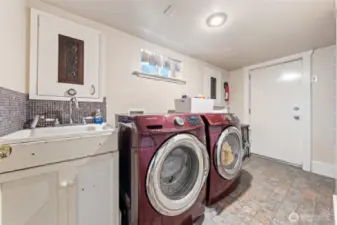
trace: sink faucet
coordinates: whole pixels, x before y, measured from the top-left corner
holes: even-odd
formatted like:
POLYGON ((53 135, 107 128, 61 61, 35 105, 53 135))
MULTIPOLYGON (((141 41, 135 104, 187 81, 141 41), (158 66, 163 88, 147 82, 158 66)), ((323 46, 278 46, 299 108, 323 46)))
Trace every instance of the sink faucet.
POLYGON ((70 113, 69 114, 70 118, 70 122, 68 123, 73 124, 72 113, 72 103, 74 102, 76 109, 79 109, 79 105, 76 97, 71 97, 69 104, 70 113))
POLYGON ((30 129, 35 129, 38 123, 40 116, 38 115, 36 115, 33 120, 30 127, 32 128, 30 129))
POLYGON ((32 130, 33 129, 35 129, 36 128, 38 123, 40 119, 44 120, 46 122, 54 122, 54 126, 59 124, 59 120, 56 118, 57 119, 53 118, 46 118, 45 115, 37 115, 35 116, 34 117, 34 118, 30 126, 32 130))

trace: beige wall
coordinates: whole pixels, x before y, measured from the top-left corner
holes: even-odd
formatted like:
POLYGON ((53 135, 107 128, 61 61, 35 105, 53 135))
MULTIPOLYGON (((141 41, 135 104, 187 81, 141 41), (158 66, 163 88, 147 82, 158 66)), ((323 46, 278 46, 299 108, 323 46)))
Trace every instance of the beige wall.
MULTIPOLYGON (((312 84, 312 161, 315 161, 330 164, 336 163, 334 152, 335 138, 335 130, 334 132, 335 124, 335 76, 335 46, 328 47, 315 50, 312 57, 312 74, 318 77, 318 82, 312 84)), ((230 106, 231 112, 237 113, 240 118, 244 118, 244 103, 245 99, 244 92, 244 69, 238 69, 240 70, 230 71, 229 79, 231 91, 231 97, 230 106)))
POLYGON ((335 77, 335 46, 331 46, 329 47, 315 50, 312 60, 313 63, 312 70, 313 75, 318 77, 318 82, 312 84, 312 136, 313 160, 322 162, 331 163, 337 162, 335 159, 334 151, 335 139, 335 77))
POLYGON ((25 1, 21 0, 0 0, 0 26, 1 30, 0 41, 0 47, 1 51, 0 56, 0 66, 1 70, 0 75, 0 86, 13 90, 24 92, 28 92, 27 75, 28 75, 27 40, 27 12, 25 6, 25 1))
MULTIPOLYGON (((171 50, 143 40, 107 26, 89 20, 64 11, 47 4, 42 3, 37 0, 2 0, 0 4, 0 26, 2 31, 9 30, 0 36, 2 53, 1 68, 4 68, 0 76, 0 86, 28 93, 27 63, 26 50, 28 46, 26 31, 28 24, 29 6, 73 21, 94 28, 103 32, 106 39, 106 44, 105 48, 106 52, 106 92, 108 108, 108 116, 109 122, 114 123, 114 112, 126 112, 130 108, 142 108, 149 112, 165 112, 169 109, 174 109, 174 99, 179 97, 183 94, 194 95, 203 93, 203 69, 206 63, 178 53, 171 50), (148 49, 157 53, 172 57, 183 61, 184 65, 183 79, 187 81, 187 85, 183 85, 141 78, 131 75, 133 71, 138 70, 140 66, 140 48, 148 49)), ((228 72, 223 70, 225 80, 228 76, 228 72)))
POLYGON ((230 95, 230 104, 229 102, 230 108, 230 112, 236 113, 238 117, 243 121, 244 117, 244 71, 243 69, 239 69, 234 71, 230 71, 229 75, 230 95))

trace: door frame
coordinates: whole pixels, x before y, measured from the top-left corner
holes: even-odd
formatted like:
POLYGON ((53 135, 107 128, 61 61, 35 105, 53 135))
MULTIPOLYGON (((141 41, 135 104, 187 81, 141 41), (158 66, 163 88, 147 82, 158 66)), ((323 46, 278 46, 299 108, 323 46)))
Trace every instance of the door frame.
POLYGON ((298 60, 302 60, 303 83, 305 86, 305 95, 303 111, 306 112, 301 118, 305 121, 303 127, 303 141, 302 146, 303 150, 302 165, 302 169, 306 171, 311 171, 312 145, 312 123, 311 118, 312 110, 311 106, 312 98, 312 86, 311 82, 312 66, 312 55, 314 51, 311 50, 297 54, 296 54, 273 60, 267 61, 262 63, 249 66, 244 68, 244 115, 243 122, 250 124, 251 118, 250 110, 251 98, 251 87, 250 74, 252 70, 259 69, 275 65, 289 62, 298 60))

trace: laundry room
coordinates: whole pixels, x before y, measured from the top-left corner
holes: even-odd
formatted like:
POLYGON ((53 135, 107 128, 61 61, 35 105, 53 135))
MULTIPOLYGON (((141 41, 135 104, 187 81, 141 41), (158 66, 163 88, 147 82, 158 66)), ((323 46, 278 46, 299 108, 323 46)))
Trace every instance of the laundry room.
POLYGON ((0 5, 1 50, 0 102, 0 224, 5 225, 193 225, 337 224, 337 129, 336 16, 336 0, 186 0, 182 1, 174 0, 1 0, 0 5))

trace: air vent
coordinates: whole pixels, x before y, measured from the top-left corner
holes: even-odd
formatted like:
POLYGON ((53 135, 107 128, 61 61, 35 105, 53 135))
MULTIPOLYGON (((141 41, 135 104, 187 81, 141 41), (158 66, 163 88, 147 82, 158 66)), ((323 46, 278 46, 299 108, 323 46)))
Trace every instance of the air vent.
POLYGON ((164 15, 168 17, 170 17, 176 12, 176 8, 172 5, 168 5, 163 12, 164 15))

